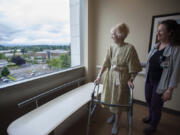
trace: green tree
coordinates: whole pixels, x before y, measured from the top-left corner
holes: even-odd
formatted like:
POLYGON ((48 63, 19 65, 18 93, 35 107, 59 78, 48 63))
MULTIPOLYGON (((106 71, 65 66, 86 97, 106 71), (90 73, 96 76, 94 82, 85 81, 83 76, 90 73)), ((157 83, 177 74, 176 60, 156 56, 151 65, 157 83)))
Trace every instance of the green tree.
POLYGON ((2 71, 1 72, 1 76, 0 77, 4 76, 9 78, 10 79, 14 81, 16 81, 16 79, 14 77, 10 76, 10 72, 8 68, 9 67, 3 67, 2 71))
POLYGON ((30 56, 26 54, 24 54, 24 58, 29 59, 30 59, 30 56))
POLYGON ((8 76, 10 73, 9 69, 7 67, 3 67, 2 71, 1 72, 1 76, 8 76))
POLYGON ((68 54, 63 54, 60 56, 61 64, 61 68, 69 68, 71 66, 71 62, 70 55, 68 54))
POLYGON ((23 55, 24 57, 25 53, 27 53, 27 52, 26 48, 22 48, 21 51, 21 52, 23 55))
POLYGON ((61 68, 61 60, 58 58, 54 58, 48 61, 48 66, 57 68, 61 68))
POLYGON ((46 61, 46 63, 47 63, 49 67, 62 68, 60 69, 69 68, 71 65, 70 53, 66 54, 62 54, 59 58, 54 58, 46 61))
POLYGON ((13 63, 16 63, 16 65, 21 65, 26 63, 25 59, 24 59, 20 56, 13 56, 11 60, 13 63))
POLYGON ((6 57, 4 53, 0 53, 0 59, 6 59, 6 57))

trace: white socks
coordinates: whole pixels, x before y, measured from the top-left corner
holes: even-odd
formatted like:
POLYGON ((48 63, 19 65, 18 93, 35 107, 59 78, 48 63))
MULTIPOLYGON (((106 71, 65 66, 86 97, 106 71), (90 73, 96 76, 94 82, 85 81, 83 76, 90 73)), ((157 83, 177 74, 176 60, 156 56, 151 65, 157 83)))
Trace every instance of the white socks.
POLYGON ((115 135, 118 133, 119 124, 118 120, 115 120, 114 124, 113 122, 112 134, 115 135))

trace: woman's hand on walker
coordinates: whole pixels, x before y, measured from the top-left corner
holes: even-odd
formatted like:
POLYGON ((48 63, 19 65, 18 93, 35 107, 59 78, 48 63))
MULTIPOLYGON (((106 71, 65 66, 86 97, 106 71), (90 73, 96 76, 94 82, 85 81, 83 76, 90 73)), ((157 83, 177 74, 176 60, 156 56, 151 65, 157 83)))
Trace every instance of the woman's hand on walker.
POLYGON ((128 86, 133 89, 134 89, 134 86, 133 81, 129 80, 128 82, 128 86))
POLYGON ((99 84, 100 83, 101 77, 97 77, 95 81, 94 82, 95 84, 99 84))

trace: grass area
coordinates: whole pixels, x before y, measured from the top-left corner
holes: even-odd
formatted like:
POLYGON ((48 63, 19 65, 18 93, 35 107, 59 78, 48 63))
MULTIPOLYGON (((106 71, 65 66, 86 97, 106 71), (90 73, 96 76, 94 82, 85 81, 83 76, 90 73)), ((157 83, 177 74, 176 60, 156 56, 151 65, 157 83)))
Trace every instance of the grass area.
POLYGON ((10 69, 18 69, 20 67, 17 65, 8 65, 7 67, 10 69))

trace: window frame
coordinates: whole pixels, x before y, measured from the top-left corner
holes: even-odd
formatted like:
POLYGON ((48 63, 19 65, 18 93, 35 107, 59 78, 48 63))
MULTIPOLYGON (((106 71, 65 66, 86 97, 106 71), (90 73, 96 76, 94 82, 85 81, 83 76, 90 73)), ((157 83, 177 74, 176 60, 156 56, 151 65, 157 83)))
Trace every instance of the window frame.
MULTIPOLYGON (((81 17, 79 17, 80 21, 79 19, 80 31, 79 29, 80 33, 79 32, 80 36, 80 65, 72 67, 58 71, 51 73, 46 74, 35 77, 34 77, 27 79, 15 82, 12 82, 8 84, 6 84, 2 86, 0 86, 0 90, 3 89, 10 87, 17 86, 19 87, 19 85, 23 85, 29 82, 31 82, 42 79, 43 81, 43 78, 51 77, 55 75, 64 74, 62 73, 70 72, 77 69, 85 68, 84 66, 85 62, 84 64, 85 59, 84 56, 85 43, 86 45, 85 40, 87 34, 85 33, 86 31, 86 27, 85 29, 86 25, 86 19, 88 18, 84 17, 87 15, 87 8, 85 7, 88 7, 88 1, 86 0, 79 0, 80 4, 79 8, 80 6, 79 12, 80 12, 79 16, 81 17)), ((72 0, 68 0, 70 1, 72 0)))

